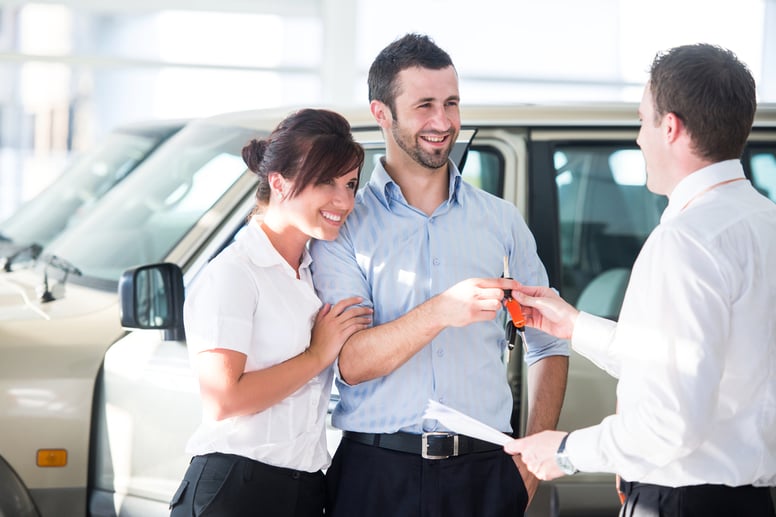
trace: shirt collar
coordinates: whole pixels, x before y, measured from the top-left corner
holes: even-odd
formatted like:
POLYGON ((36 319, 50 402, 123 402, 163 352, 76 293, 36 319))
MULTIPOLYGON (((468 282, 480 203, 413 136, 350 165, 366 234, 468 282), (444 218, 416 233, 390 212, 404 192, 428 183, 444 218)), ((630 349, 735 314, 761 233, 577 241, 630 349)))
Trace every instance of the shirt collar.
MULTIPOLYGON (((396 200, 406 205, 407 203, 399 187, 390 176, 385 169, 383 163, 383 159, 379 159, 368 182, 382 204, 389 210, 391 210, 391 201, 396 200)), ((460 185, 462 176, 456 165, 450 160, 448 160, 449 185, 448 202, 456 202, 461 205, 461 194, 460 185)))
POLYGON ((702 194, 704 190, 708 189, 721 182, 745 177, 740 160, 731 159, 709 165, 690 174, 680 181, 671 193, 668 204, 661 217, 661 223, 677 216, 682 210, 694 197, 702 194))
MULTIPOLYGON (((249 222, 238 234, 235 240, 246 249, 246 254, 249 258, 256 266, 265 268, 280 265, 286 268, 295 275, 291 267, 273 246, 265 232, 262 229, 259 222, 256 218, 252 218, 249 222)), ((308 268, 312 260, 307 248, 305 246, 303 253, 300 269, 304 269, 308 268)))

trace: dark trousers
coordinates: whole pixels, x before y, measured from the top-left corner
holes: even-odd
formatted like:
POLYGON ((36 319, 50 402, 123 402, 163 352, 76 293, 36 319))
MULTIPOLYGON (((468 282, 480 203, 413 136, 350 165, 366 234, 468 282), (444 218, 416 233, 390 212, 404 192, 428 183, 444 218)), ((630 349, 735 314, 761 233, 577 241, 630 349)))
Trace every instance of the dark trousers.
POLYGON ((521 477, 511 457, 500 450, 469 454, 441 460, 427 460, 418 455, 393 451, 342 439, 326 474, 327 486, 326 517, 514 517, 523 515, 527 502, 527 493, 521 477))
POLYGON ((325 480, 322 472, 309 473, 272 466, 237 455, 214 453, 193 458, 176 493, 170 503, 172 517, 229 517, 233 516, 280 517, 322 517, 325 497, 325 480))
POLYGON ((621 480, 621 489, 627 496, 619 517, 735 517, 739 516, 754 517, 772 517, 776 516, 769 488, 748 486, 733 487, 722 485, 702 485, 678 487, 675 488, 642 483, 629 483, 621 480))

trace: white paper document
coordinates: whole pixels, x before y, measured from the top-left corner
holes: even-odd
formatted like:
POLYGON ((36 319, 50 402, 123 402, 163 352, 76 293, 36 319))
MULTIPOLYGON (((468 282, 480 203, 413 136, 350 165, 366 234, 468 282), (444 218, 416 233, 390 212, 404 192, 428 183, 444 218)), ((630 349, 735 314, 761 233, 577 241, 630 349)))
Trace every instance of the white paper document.
POLYGON ((438 421, 447 428, 456 433, 465 435, 496 444, 503 445, 513 439, 509 436, 479 421, 456 410, 433 400, 429 400, 426 410, 422 416, 426 419, 433 419, 438 421))

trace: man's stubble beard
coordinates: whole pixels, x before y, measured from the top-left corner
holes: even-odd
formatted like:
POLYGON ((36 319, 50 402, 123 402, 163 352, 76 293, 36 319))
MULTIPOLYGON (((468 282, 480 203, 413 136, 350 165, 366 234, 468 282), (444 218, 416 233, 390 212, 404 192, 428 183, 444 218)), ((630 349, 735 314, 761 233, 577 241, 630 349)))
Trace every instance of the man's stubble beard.
POLYGON ((401 127, 397 119, 394 119, 391 131, 393 137, 399 147, 415 161, 424 167, 431 169, 438 169, 442 167, 447 163, 449 155, 455 142, 454 134, 448 133, 450 137, 450 143, 445 149, 441 149, 432 153, 429 153, 421 149, 417 141, 409 141, 405 139, 401 131, 401 127))

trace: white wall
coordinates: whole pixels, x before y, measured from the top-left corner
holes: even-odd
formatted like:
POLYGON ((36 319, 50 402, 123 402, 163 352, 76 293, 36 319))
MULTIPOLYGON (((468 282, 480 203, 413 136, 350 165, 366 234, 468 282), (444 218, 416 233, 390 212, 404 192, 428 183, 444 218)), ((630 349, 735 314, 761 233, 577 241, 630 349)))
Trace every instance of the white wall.
POLYGON ((451 54, 460 74, 463 103, 626 100, 638 101, 647 69, 656 51, 680 44, 705 41, 729 47, 748 63, 758 81, 760 101, 776 102, 776 0, 652 0, 643 3, 632 0, 357 0, 288 0, 284 2, 235 0, 74 1, 37 3, 0 0, 0 163, 0 220, 46 185, 77 152, 93 144, 115 125, 137 119, 195 117, 226 111, 276 106, 366 103, 366 72, 375 54, 392 39, 411 31, 427 33, 451 54))

